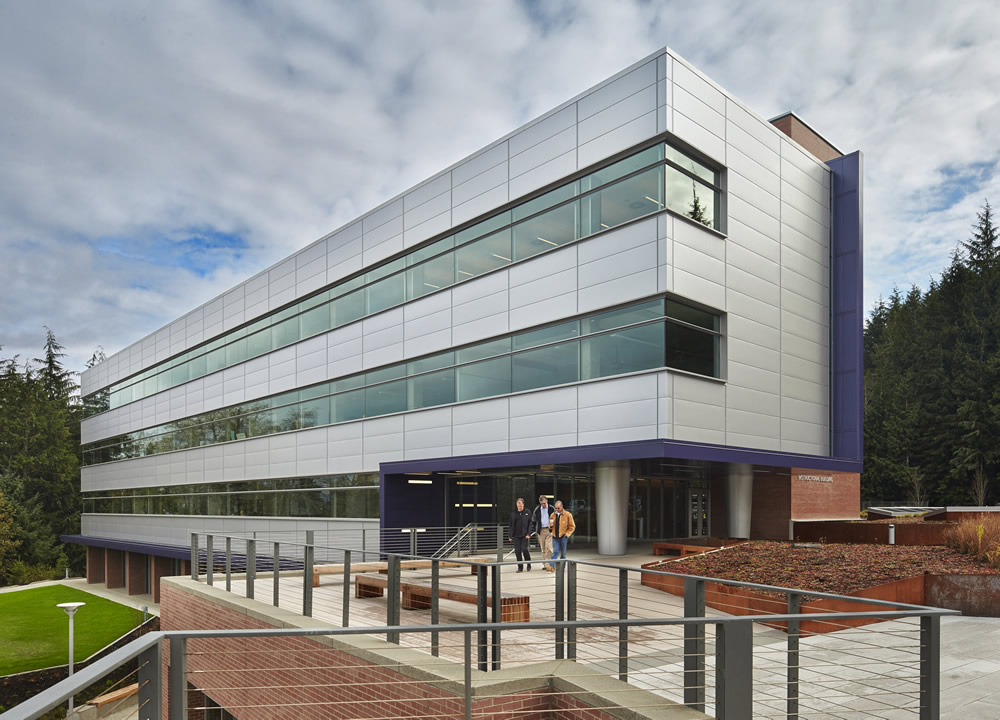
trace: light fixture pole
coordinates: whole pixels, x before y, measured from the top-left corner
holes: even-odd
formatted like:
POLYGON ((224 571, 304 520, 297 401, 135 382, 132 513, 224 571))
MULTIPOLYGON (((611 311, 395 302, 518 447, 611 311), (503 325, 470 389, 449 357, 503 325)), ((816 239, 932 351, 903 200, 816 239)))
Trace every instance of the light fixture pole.
MULTIPOLYGON (((68 675, 72 676, 74 669, 74 615, 77 610, 85 604, 84 602, 68 602, 58 604, 57 607, 62 608, 67 614, 69 618, 69 652, 68 675)), ((73 705, 74 699, 72 694, 69 698, 67 716, 73 713, 73 705)))

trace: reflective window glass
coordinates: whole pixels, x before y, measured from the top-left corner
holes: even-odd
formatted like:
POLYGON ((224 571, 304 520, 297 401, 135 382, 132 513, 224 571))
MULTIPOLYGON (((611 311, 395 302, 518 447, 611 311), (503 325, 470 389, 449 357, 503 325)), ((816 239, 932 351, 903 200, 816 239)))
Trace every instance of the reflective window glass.
POLYGON ((457 233, 455 237, 455 245, 458 246, 489 233, 511 223, 511 212, 507 211, 486 219, 469 228, 457 233))
POLYGON ((574 182, 552 190, 534 199, 513 208, 513 221, 517 221, 556 205, 579 194, 579 182, 574 182))
POLYGON ((587 191, 599 187, 661 160, 663 156, 663 144, 661 143, 599 170, 581 179, 581 191, 587 191))
POLYGON ((559 207, 513 226, 514 238, 514 260, 521 260, 572 241, 578 237, 576 227, 577 207, 580 202, 576 201, 559 207))
POLYGON ((660 298, 651 301, 616 309, 581 319, 583 334, 587 334, 624 326, 663 317, 664 313, 664 300, 660 298))
POLYGON ((509 355, 456 368, 457 378, 458 400, 462 401, 511 393, 511 359, 509 355))
POLYGON ((584 233, 588 234, 611 228, 631 220, 660 210, 664 207, 662 184, 662 167, 657 167, 587 196, 582 200, 582 212, 584 220, 584 233))
POLYGON ((419 297, 454 284, 454 257, 451 252, 413 267, 406 271, 407 297, 411 299, 419 297))
POLYGON ((406 364, 401 363, 366 373, 365 380, 366 384, 370 385, 394 379, 405 377, 407 373, 406 364))
POLYGON ((225 348, 218 348, 208 353, 207 356, 208 373, 215 372, 225 367, 226 353, 225 348))
POLYGON ((700 374, 715 377, 719 377, 719 336, 668 322, 666 362, 667 366, 700 374))
POLYGON ((411 378, 407 381, 408 389, 408 409, 416 409, 446 404, 455 402, 455 371, 451 368, 411 378))
POLYGON ((363 387, 365 383, 365 376, 362 374, 357 375, 330 382, 330 393, 336 393, 357 388, 363 387))
POLYGON ((456 351, 456 361, 459 363, 465 363, 510 352, 511 348, 511 337, 506 337, 491 342, 483 343, 456 351))
POLYGON ((709 227, 715 227, 715 191, 686 175, 672 168, 666 167, 666 203, 668 208, 709 227))
POLYGON ((367 310, 370 315, 385 309, 402 303, 405 299, 405 280, 404 273, 388 277, 365 288, 367 300, 367 310))
POLYGON ((300 405, 301 428, 305 428, 326 425, 330 423, 331 414, 330 410, 331 404, 331 399, 327 397, 310 400, 305 402, 300 405))
POLYGON ((713 313, 698 309, 677 301, 666 300, 666 316, 694 325, 715 331, 719 331, 719 316, 713 313))
POLYGON ((579 380, 579 342, 570 342, 537 349, 517 354, 512 357, 513 392, 573 382, 579 380))
POLYGON ((532 331, 520 333, 512 337, 514 351, 579 336, 580 332, 580 324, 578 319, 532 331))
POLYGON ((176 386, 190 381, 189 366, 185 363, 171 369, 169 372, 163 374, 169 376, 171 386, 176 386))
POLYGON ((365 282, 370 283, 401 270, 405 267, 405 261, 402 257, 368 271, 365 275, 365 282))
POLYGON ((203 354, 193 358, 190 362, 191 372, 191 378, 197 378, 202 377, 207 374, 207 357, 203 354))
POLYGON ((662 367, 664 363, 664 324, 660 322, 619 331, 598 335, 581 340, 581 379, 590 379, 662 367))
POLYGON ((299 316, 300 330, 300 337, 305 338, 327 331, 331 329, 330 318, 330 308, 328 304, 324 304, 307 311, 299 316))
POLYGON ((414 251, 405 257, 406 265, 411 266, 415 265, 446 250, 453 248, 455 243, 455 236, 453 235, 434 242, 429 245, 414 251))
POLYGON ((407 375, 413 375, 438 369, 451 366, 455 361, 455 354, 452 352, 445 352, 421 359, 409 362, 407 365, 407 375))
POLYGON ((256 357, 271 351, 272 347, 271 333, 269 328, 246 337, 248 357, 256 357))
POLYGON ((461 281, 490 271, 508 264, 512 261, 511 248, 511 232, 509 228, 458 248, 455 252, 456 280, 461 281))
POLYGON ((679 166, 693 173, 708 182, 713 184, 717 184, 717 173, 713 170, 683 153, 679 150, 668 145, 665 149, 665 153, 666 159, 679 166))
POLYGON ((365 289, 359 289, 349 294, 339 297, 331 303, 331 327, 339 327, 359 319, 365 315, 365 289))
POLYGON ((331 398, 331 421, 335 423, 360 419, 364 417, 365 413, 365 393, 364 389, 356 390, 336 395, 331 398))
POLYGON ((299 323, 298 318, 292 317, 272 326, 271 330, 272 336, 272 344, 275 349, 289 345, 299 340, 299 323))
POLYGON ((244 338, 227 345, 225 349, 226 353, 226 365, 231 366, 243 362, 247 359, 246 348, 246 339, 244 338))
POLYGON ((273 432, 282 432, 291 431, 299 429, 301 406, 296 404, 278 408, 272 411, 273 432))
POLYGON ((365 388, 365 399, 366 403, 365 412, 366 417, 373 417, 407 410, 407 403, 406 380, 400 380, 365 388))

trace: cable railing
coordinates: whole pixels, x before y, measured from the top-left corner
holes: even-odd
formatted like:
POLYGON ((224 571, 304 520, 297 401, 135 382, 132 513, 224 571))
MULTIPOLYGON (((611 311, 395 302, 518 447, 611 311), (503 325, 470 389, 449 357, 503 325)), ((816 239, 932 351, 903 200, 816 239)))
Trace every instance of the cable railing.
MULTIPOLYGON (((529 707, 546 717, 620 715, 624 706, 636 718, 657 716, 739 718, 939 718, 940 617, 956 612, 899 603, 709 578, 582 559, 557 560, 554 572, 543 572, 536 557, 529 572, 515 573, 517 563, 504 561, 506 528, 491 526, 479 531, 478 555, 387 552, 387 538, 405 537, 404 548, 424 551, 422 539, 436 534, 442 546, 459 529, 394 529, 379 534, 378 548, 335 546, 295 542, 276 535, 252 537, 191 534, 191 579, 181 581, 206 603, 221 600, 220 589, 260 602, 256 617, 267 616, 267 604, 311 619, 302 623, 327 626, 319 631, 187 633, 162 635, 171 657, 186 658, 181 671, 171 664, 168 686, 137 693, 136 709, 160 704, 147 693, 173 693, 169 706, 195 712, 222 705, 240 717, 272 717, 274 703, 298 708, 302 717, 455 717, 530 716, 529 707), (359 633, 369 639, 362 647, 347 641, 359 633)), ((140 691, 143 662, 162 662, 147 646, 129 657, 140 657, 140 691)), ((19 706, 10 719, 38 717, 19 706)), ((180 717, 140 713, 139 718, 180 717)))

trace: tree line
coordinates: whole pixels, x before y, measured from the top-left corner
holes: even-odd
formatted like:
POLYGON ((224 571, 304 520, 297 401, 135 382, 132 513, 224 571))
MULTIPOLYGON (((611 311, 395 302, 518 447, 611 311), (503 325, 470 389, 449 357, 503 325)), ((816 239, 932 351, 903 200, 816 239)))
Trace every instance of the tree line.
MULTIPOLYGON (((59 541, 59 535, 79 533, 81 508, 79 458, 81 409, 74 374, 63 366, 64 351, 51 330, 47 328, 42 357, 24 361, 19 356, 0 358, 0 585, 15 584, 62 576, 65 568, 80 574, 85 566, 83 547, 77 545, 65 545, 59 541)), ((91 364, 98 360, 96 352, 91 364)))
POLYGON ((987 201, 978 215, 970 238, 956 245, 950 264, 925 292, 914 286, 905 294, 897 288, 887 300, 879 300, 864 328, 864 406, 865 468, 862 478, 863 500, 905 500, 919 504, 946 505, 985 505, 998 499, 995 480, 1000 461, 1000 269, 1000 245, 991 207, 987 201))

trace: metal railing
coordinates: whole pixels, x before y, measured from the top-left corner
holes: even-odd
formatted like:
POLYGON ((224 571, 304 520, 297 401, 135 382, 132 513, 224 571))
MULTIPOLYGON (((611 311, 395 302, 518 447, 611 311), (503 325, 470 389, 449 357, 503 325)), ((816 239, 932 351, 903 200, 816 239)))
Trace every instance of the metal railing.
MULTIPOLYGON (((833 693, 821 679, 785 678, 762 664, 754 630, 759 623, 798 622, 798 613, 763 616, 629 620, 572 620, 510 624, 511 634, 549 632, 562 639, 550 649, 555 660, 578 658, 575 666, 520 663, 504 674, 488 672, 481 659, 495 646, 482 638, 496 627, 493 623, 471 623, 441 627, 341 628, 181 631, 151 633, 2 715, 3 720, 33 720, 99 680, 122 663, 138 657, 136 715, 141 720, 178 720, 209 707, 206 697, 237 714, 246 709, 266 713, 281 707, 310 712, 312 717, 335 708, 341 717, 386 717, 386 707, 401 707, 387 716, 418 714, 425 717, 491 717, 508 703, 534 703, 538 710, 630 710, 630 717, 650 717, 681 704, 724 720, 763 717, 849 716, 880 717, 877 696, 912 697, 910 708, 921 720, 939 718, 937 672, 940 616, 950 612, 926 609, 828 614, 828 622, 855 621, 861 618, 918 622, 919 632, 911 650, 920 665, 911 680, 881 671, 856 682, 861 692, 845 695, 842 687, 833 693), (668 632, 685 636, 683 662, 676 662, 671 654, 646 643, 645 662, 631 667, 620 651, 619 638, 646 634, 668 632), (438 633, 457 659, 419 657, 407 647, 351 644, 351 637, 380 637, 387 633, 410 638, 438 633), (602 649, 588 663, 579 658, 578 646, 587 632, 596 636, 586 644, 602 649), (760 687, 782 686, 784 707, 775 707, 775 695, 760 693, 760 687), (170 648, 166 686, 160 684, 164 648, 170 648), (867 701, 867 707, 851 708, 848 699, 867 701), (689 658, 703 662, 701 671, 689 667, 689 658), (908 682, 916 685, 912 692, 898 685, 908 682), (319 639, 303 645, 302 638, 319 639)), ((884 704, 887 711, 899 711, 898 705, 884 704)), ((800 669, 789 657, 789 668, 800 669)))
MULTIPOLYGON (((710 578, 582 560, 558 560, 553 574, 536 572, 512 576, 514 562, 503 562, 503 527, 491 528, 493 551, 477 559, 459 557, 441 558, 237 536, 191 535, 192 579, 251 598, 269 583, 272 605, 313 617, 332 627, 315 631, 285 631, 285 635, 368 635, 382 640, 383 652, 393 656, 381 669, 443 668, 464 668, 465 686, 449 695, 447 717, 488 716, 475 691, 494 678, 536 678, 540 665, 553 660, 575 660, 571 674, 649 695, 647 706, 681 705, 722 718, 897 717, 900 712, 927 720, 938 718, 940 617, 959 613, 933 608, 710 578)), ((275 656, 275 646, 240 646, 239 651, 200 649, 187 680, 213 698, 239 703, 206 657, 275 656)), ((612 707, 615 700, 585 688, 569 689, 553 680, 544 689, 570 709, 583 698, 612 707)), ((303 696, 311 696, 306 687, 338 685, 327 676, 303 680, 303 696)), ((136 650, 141 672, 145 662, 161 662, 148 647, 136 650)), ((171 633, 170 644, 186 639, 230 636, 171 633)), ((37 718, 20 705, 12 718, 37 718)), ((177 700, 192 710, 209 701, 177 700)), ((364 704, 356 706, 351 716, 366 717, 364 704)), ((272 687, 273 678, 261 676, 257 685, 272 687)), ((267 636, 236 632, 231 637, 252 638, 267 636)), ((411 681, 399 680, 399 695, 411 681)), ((85 688, 85 675, 72 687, 85 688)), ((413 532, 396 533, 413 541, 413 532)), ((623 704, 635 711, 632 697, 623 704)))

